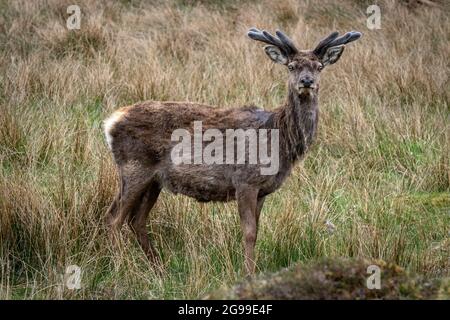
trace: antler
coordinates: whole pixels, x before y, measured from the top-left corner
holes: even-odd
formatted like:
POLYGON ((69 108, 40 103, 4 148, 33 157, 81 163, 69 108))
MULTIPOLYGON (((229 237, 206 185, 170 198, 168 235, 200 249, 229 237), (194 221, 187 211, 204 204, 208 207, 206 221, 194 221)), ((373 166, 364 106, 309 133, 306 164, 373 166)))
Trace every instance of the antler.
POLYGON ((285 54, 289 56, 294 55, 299 51, 296 48, 291 39, 282 32, 278 30, 276 32, 276 37, 264 30, 261 31, 255 28, 251 28, 247 34, 251 39, 263 42, 272 45, 276 46, 285 54))
POLYGON ((334 32, 330 34, 330 35, 319 42, 319 43, 313 51, 313 53, 319 57, 323 56, 326 52, 328 48, 333 47, 334 47, 348 43, 357 40, 363 35, 359 32, 353 31, 351 31, 338 38, 339 33, 338 32, 334 32))

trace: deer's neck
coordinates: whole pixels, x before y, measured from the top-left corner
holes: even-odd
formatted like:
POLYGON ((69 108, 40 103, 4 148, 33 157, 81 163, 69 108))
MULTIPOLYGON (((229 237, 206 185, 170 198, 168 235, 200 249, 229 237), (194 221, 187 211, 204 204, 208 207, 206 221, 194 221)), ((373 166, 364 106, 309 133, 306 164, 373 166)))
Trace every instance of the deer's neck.
POLYGON ((275 117, 275 122, 276 126, 280 131, 280 150, 291 164, 302 158, 313 141, 315 136, 318 120, 318 93, 317 91, 310 94, 300 95, 289 89, 288 98, 286 104, 277 110, 275 117))

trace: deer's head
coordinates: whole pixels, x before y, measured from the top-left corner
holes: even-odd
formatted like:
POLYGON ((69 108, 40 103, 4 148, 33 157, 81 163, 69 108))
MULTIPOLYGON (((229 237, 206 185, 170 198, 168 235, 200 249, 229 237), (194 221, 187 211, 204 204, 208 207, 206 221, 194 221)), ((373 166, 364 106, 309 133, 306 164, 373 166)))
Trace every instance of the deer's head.
POLYGON ((261 31, 255 28, 251 28, 248 32, 248 36, 252 39, 263 42, 267 44, 264 49, 269 58, 275 62, 287 66, 289 73, 289 89, 301 95, 315 93, 318 91, 320 73, 325 66, 332 64, 338 61, 342 54, 347 43, 354 41, 360 38, 362 34, 359 32, 351 31, 339 37, 339 32, 334 32, 319 42, 315 49, 311 50, 298 50, 290 38, 280 31, 276 31, 276 37, 265 31, 261 31))

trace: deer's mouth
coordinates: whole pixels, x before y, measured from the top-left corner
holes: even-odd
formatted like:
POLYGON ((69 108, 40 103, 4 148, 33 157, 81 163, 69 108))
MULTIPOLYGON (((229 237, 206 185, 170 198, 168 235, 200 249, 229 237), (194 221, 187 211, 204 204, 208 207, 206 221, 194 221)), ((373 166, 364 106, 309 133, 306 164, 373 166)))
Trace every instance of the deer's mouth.
POLYGON ((308 90, 312 90, 316 89, 316 86, 299 86, 298 89, 299 91, 308 90))
POLYGON ((313 94, 313 92, 316 88, 315 86, 312 86, 308 87, 299 87, 298 90, 298 94, 301 95, 308 95, 313 94))

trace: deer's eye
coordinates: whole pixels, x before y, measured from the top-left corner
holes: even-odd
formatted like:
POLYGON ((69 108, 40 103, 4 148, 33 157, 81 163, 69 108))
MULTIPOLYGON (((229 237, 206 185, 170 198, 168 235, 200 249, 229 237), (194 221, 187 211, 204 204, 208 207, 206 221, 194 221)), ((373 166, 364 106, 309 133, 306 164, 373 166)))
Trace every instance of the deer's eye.
POLYGON ((288 66, 288 70, 291 71, 295 70, 294 69, 294 65, 290 64, 288 66))
POLYGON ((324 67, 321 63, 318 67, 318 71, 322 71, 324 67))

